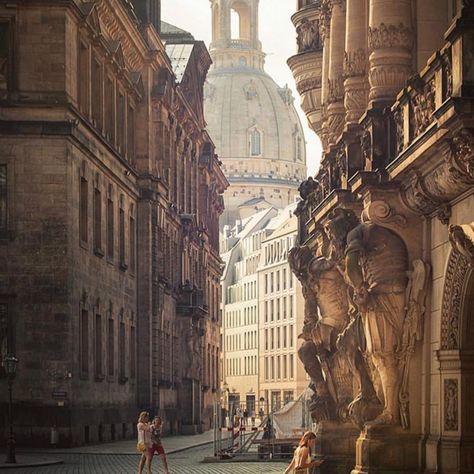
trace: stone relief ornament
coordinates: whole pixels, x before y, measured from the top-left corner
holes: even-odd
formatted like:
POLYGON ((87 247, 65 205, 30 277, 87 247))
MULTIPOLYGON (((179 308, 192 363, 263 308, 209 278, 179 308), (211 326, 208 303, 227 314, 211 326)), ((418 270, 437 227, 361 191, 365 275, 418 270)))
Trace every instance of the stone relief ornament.
POLYGON ((398 106, 393 113, 393 118, 395 126, 396 140, 396 154, 399 155, 403 151, 405 147, 404 132, 404 119, 403 110, 398 106))
POLYGON ((353 51, 345 52, 344 55, 344 76, 346 77, 365 76, 367 72, 367 64, 368 66, 367 56, 365 50, 361 48, 353 51))
POLYGON ((330 35, 330 23, 332 8, 331 0, 322 0, 320 8, 320 24, 319 22, 320 29, 320 34, 321 44, 323 45, 325 41, 330 35))
POLYGON ((334 79, 328 79, 328 103, 332 103, 341 101, 344 96, 344 79, 341 74, 341 76, 334 79))
POLYGON ((474 266, 474 221, 473 223, 462 225, 451 225, 449 228, 449 239, 451 244, 454 249, 462 255, 470 262, 471 266, 474 266))
MULTIPOLYGON (((347 287, 342 274, 334 262, 322 256, 316 257, 308 246, 293 248, 289 255, 290 266, 302 284, 305 301, 305 320, 302 333, 299 337, 305 341, 298 351, 299 357, 303 363, 306 371, 311 378, 311 385, 315 394, 312 399, 311 408, 313 420, 317 422, 328 420, 348 421, 351 415, 351 402, 354 398, 354 381, 358 381, 364 396, 358 394, 356 398, 374 399, 374 393, 355 338, 355 327, 349 328, 350 312, 347 287), (336 338, 344 332, 344 350, 339 350, 336 346, 336 338)), ((367 414, 360 410, 359 416, 363 417, 367 414)))
POLYGON ((401 48, 411 51, 413 46, 414 38, 413 30, 402 23, 394 25, 382 23, 377 27, 369 27, 368 36, 369 49, 372 51, 379 49, 392 48, 401 48))
POLYGON ((411 357, 416 341, 421 338, 429 267, 421 261, 413 261, 413 270, 408 273, 409 265, 407 250, 404 242, 400 236, 391 230, 371 222, 357 223, 348 211, 338 209, 330 215, 326 228, 331 247, 331 258, 343 258, 345 278, 352 289, 354 303, 360 314, 364 340, 363 350, 372 370, 372 380, 378 399, 383 405, 383 410, 371 424, 401 424, 405 429, 409 425, 408 406, 408 377, 411 357))
POLYGON ((313 51, 321 49, 321 41, 319 27, 319 20, 315 20, 311 21, 305 18, 304 18, 298 26, 296 30, 297 34, 298 52, 300 53, 309 51, 313 51))
POLYGON ((458 431, 459 427, 458 418, 458 379, 444 379, 444 429, 447 431, 458 431))
POLYGON ((450 145, 453 160, 459 168, 469 179, 474 180, 474 132, 470 129, 463 129, 451 140, 450 145))
POLYGON ((434 80, 430 80, 423 88, 421 92, 414 96, 412 100, 414 136, 419 136, 426 130, 433 120, 433 114, 435 110, 435 87, 434 80))
POLYGON ((257 88, 255 83, 252 78, 246 85, 244 85, 243 89, 247 100, 251 100, 258 99, 258 93, 257 88))
POLYGON ((441 350, 455 350, 459 348, 460 338, 460 330, 459 326, 461 318, 462 302, 463 289, 470 270, 469 262, 464 255, 453 249, 448 262, 445 279, 441 313, 441 350))
POLYGON ((392 224, 401 229, 406 228, 407 224, 407 219, 402 214, 397 214, 391 206, 386 202, 381 200, 371 201, 370 205, 365 208, 362 214, 362 222, 369 222, 383 226, 383 225, 388 226, 392 224))

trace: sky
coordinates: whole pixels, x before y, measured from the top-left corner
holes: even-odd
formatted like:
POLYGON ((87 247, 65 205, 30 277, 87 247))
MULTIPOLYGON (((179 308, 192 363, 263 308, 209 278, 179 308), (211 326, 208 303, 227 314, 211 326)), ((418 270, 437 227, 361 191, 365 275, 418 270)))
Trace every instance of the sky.
MULTIPOLYGON (((267 55, 265 70, 281 87, 287 84, 292 90, 295 97, 295 102, 305 133, 305 137, 307 144, 307 158, 308 176, 315 176, 321 155, 321 144, 315 133, 308 127, 306 118, 299 106, 300 100, 291 71, 286 62, 288 58, 296 53, 296 34, 295 29, 290 19, 296 8, 296 0, 260 0, 259 19, 260 38, 264 51, 267 55)), ((211 40, 211 9, 209 0, 162 0, 162 19, 192 33, 196 39, 204 40, 208 47, 211 40)))

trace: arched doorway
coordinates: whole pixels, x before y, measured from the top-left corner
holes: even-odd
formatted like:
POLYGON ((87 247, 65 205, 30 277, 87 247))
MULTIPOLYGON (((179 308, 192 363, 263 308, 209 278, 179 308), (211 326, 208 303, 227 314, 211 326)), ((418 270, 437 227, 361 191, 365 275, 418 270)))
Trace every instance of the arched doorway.
POLYGON ((439 473, 446 474, 470 473, 474 472, 474 271, 470 260, 455 249, 451 253, 446 270, 441 319, 441 348, 438 353, 441 375, 441 431, 439 473))

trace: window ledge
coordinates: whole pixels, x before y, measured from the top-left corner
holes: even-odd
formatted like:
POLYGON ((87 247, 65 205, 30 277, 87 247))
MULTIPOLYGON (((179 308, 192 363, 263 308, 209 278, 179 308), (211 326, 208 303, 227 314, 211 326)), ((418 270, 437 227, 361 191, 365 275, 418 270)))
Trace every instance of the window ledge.
POLYGON ((99 257, 102 258, 106 255, 105 254, 103 250, 99 248, 94 248, 94 254, 99 257))

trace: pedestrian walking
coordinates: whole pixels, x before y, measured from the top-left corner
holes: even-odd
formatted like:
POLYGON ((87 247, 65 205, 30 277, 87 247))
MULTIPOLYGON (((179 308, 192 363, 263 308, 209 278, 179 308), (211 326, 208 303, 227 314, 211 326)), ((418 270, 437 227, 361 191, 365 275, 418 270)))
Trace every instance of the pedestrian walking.
POLYGON ((244 424, 246 427, 248 423, 249 413, 249 412, 246 407, 243 412, 243 416, 244 424))
POLYGON ((312 467, 317 467, 322 464, 323 460, 319 460, 311 461, 311 450, 315 448, 316 436, 313 432, 309 431, 304 433, 294 453, 292 461, 283 474, 309 474, 312 467))
POLYGON ((138 474, 142 474, 143 469, 145 466, 147 474, 152 474, 151 467, 151 463, 152 457, 150 449, 152 446, 151 435, 152 427, 149 422, 149 414, 143 410, 139 415, 137 426, 138 439, 137 446, 137 450, 141 455, 138 467, 138 474))
POLYGON ((160 416, 155 416, 153 421, 151 435, 152 445, 150 449, 150 454, 151 458, 150 465, 152 460, 155 453, 159 455, 162 461, 165 470, 165 474, 170 474, 169 471, 165 452, 162 443, 161 439, 162 433, 162 420, 160 416))

